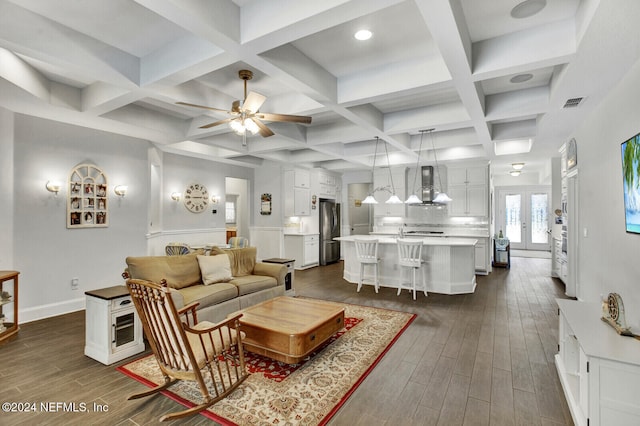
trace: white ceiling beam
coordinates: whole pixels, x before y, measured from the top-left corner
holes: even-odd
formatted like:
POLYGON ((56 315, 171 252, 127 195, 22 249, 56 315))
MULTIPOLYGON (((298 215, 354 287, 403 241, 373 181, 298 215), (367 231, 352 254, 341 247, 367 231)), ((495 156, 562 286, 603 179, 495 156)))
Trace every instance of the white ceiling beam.
POLYGON ((24 9, 11 3, 3 2, 0 6, 0 46, 61 67, 74 69, 85 75, 89 75, 94 79, 105 81, 133 89, 139 82, 139 61, 136 57, 41 16, 24 9))
POLYGON ((392 113, 385 114, 384 121, 384 131, 391 134, 399 132, 415 131, 437 125, 437 130, 442 130, 443 126, 458 123, 468 123, 471 119, 464 105, 460 102, 449 102, 451 103, 442 104, 392 113))
POLYGON ((389 64, 361 73, 341 77, 338 81, 338 103, 343 104, 348 104, 383 96, 392 93, 415 90, 424 87, 434 85, 450 84, 451 76, 444 62, 439 56, 434 58, 417 58, 413 60, 389 64))
POLYGON ((42 74, 11 52, 3 48, 0 48, 0 77, 10 82, 30 94, 48 102, 50 98, 50 88, 49 81, 42 74))
POLYGON ((97 82, 86 87, 81 90, 81 109, 85 112, 94 115, 101 115, 136 101, 143 97, 143 94, 103 82, 97 82))
POLYGON ((543 113, 547 111, 549 107, 549 89, 546 85, 533 88, 487 96, 486 101, 486 119, 491 121, 507 119, 516 117, 529 116, 543 113))
POLYGON ((535 68, 543 68, 568 62, 576 53, 575 23, 572 19, 552 23, 539 28, 530 29, 479 42, 473 45, 474 62, 473 67, 473 76, 476 81, 532 70, 532 63, 535 68))
POLYGON ((460 2, 445 0, 415 0, 418 7, 451 74, 454 85, 476 131, 479 142, 483 144, 487 156, 493 156, 493 146, 491 142, 489 127, 484 118, 484 97, 480 89, 474 82, 471 72, 471 40, 465 25, 465 19, 460 2))

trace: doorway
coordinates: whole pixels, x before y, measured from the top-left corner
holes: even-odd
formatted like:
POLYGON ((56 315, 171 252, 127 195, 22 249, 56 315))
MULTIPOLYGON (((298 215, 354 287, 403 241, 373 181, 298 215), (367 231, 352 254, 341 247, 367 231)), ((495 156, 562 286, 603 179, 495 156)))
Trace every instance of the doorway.
POLYGON ((226 177, 225 182, 225 201, 224 210, 225 226, 229 235, 244 237, 249 238, 249 208, 248 204, 249 200, 248 195, 249 182, 245 179, 226 177))
POLYGON ((549 187, 540 187, 538 188, 504 188, 499 191, 499 200, 498 217, 496 221, 497 229, 503 231, 504 236, 510 240, 510 249, 531 250, 550 251, 551 239, 549 220, 549 212, 551 200, 551 191, 549 187))

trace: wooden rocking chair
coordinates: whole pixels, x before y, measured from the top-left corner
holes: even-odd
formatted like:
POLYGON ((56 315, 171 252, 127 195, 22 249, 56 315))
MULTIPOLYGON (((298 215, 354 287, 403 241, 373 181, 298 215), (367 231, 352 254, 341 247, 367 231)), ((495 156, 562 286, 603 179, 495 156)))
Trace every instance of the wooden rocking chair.
POLYGON ((205 321, 197 322, 196 309, 197 303, 186 306, 180 310, 176 309, 165 280, 158 284, 143 280, 129 279, 127 285, 144 328, 145 333, 165 380, 164 384, 142 393, 131 395, 128 399, 135 399, 151 395, 166 389, 179 380, 189 380, 197 382, 203 397, 203 403, 183 411, 167 414, 161 417, 160 421, 174 419, 196 414, 224 398, 236 389, 250 374, 246 371, 242 342, 244 335, 240 330, 240 314, 216 324, 205 321))

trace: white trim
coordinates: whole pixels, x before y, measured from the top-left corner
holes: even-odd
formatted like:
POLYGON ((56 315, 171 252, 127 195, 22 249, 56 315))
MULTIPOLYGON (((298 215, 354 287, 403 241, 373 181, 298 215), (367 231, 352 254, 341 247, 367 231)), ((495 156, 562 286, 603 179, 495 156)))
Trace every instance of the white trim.
POLYGON ((84 297, 75 299, 33 307, 22 309, 20 309, 18 314, 19 324, 21 324, 48 318, 65 314, 78 311, 85 309, 86 298, 84 297))

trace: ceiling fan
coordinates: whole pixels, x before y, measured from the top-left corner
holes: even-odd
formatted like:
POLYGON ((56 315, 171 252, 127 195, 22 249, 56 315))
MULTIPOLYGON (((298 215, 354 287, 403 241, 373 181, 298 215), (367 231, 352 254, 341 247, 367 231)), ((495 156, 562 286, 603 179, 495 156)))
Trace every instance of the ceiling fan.
POLYGON ((313 118, 306 116, 290 115, 259 112, 259 109, 265 101, 266 97, 256 92, 251 91, 247 94, 247 81, 253 79, 253 72, 249 70, 240 70, 238 74, 240 79, 244 80, 244 101, 237 100, 233 102, 230 110, 225 110, 207 106, 199 105, 183 102, 176 102, 176 104, 226 113, 231 115, 231 117, 201 126, 199 127, 205 129, 223 124, 228 123, 232 130, 238 134, 243 136, 243 146, 246 145, 246 135, 248 130, 251 134, 259 133, 263 137, 268 137, 274 135, 273 131, 265 125, 263 121, 286 122, 309 124, 313 118))

